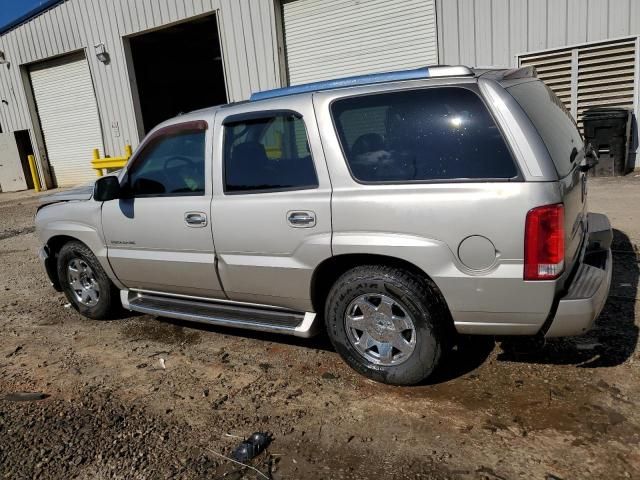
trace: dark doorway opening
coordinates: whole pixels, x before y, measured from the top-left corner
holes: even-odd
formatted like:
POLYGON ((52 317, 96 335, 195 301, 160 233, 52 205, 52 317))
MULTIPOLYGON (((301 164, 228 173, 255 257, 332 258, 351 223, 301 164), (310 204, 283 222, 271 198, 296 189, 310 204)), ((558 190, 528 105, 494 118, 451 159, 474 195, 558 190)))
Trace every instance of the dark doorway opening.
POLYGON ((24 176, 28 189, 33 189, 34 185, 28 160, 28 155, 34 155, 34 153, 28 129, 14 132, 17 147, 24 176))
POLYGON ((178 114, 227 102, 221 51, 215 14, 167 27, 156 31, 132 37, 129 39, 136 80, 144 132, 146 133, 159 123, 178 114))

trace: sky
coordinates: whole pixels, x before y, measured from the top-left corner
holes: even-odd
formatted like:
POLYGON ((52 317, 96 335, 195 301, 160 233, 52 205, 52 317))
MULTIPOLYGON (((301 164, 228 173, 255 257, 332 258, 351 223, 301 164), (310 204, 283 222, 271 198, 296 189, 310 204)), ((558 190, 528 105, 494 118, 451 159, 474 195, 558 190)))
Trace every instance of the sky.
POLYGON ((47 2, 47 0, 0 0, 0 28, 10 23, 24 14, 47 2))

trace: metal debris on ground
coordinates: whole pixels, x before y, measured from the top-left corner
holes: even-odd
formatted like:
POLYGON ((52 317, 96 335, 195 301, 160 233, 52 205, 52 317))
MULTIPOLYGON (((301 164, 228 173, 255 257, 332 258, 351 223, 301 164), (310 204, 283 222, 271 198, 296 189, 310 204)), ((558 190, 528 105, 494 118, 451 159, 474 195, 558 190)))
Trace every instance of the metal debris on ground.
POLYGON ((9 393, 5 395, 2 399, 6 401, 18 402, 33 401, 41 400, 45 399, 49 397, 49 395, 41 392, 17 392, 13 393, 9 393))
POLYGON ((238 445, 232 454, 233 458, 240 462, 245 462, 255 457, 268 447, 272 439, 268 433, 258 432, 254 432, 249 438, 238 445))

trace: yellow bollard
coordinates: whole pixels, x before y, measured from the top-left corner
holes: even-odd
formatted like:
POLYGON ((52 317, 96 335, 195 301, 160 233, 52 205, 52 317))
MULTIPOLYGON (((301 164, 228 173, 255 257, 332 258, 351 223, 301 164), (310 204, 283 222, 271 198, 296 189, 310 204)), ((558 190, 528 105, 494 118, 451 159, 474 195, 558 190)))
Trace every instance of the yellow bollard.
POLYGON ((39 178, 37 171, 35 160, 35 158, 32 154, 28 156, 28 161, 33 182, 34 186, 35 192, 40 192, 41 190, 41 186, 39 178))
POLYGON ((110 170, 123 168, 127 163, 132 154, 132 146, 127 144, 124 149, 125 151, 125 156, 100 158, 100 154, 99 149, 93 149, 93 157, 91 163, 92 168, 95 170, 98 177, 102 177, 105 169, 109 172, 110 170))
MULTIPOLYGON (((100 156, 99 149, 95 148, 97 149, 93 149, 93 160, 99 160, 100 158, 100 156)), ((102 169, 96 169, 96 172, 98 177, 102 177, 103 175, 102 169)))

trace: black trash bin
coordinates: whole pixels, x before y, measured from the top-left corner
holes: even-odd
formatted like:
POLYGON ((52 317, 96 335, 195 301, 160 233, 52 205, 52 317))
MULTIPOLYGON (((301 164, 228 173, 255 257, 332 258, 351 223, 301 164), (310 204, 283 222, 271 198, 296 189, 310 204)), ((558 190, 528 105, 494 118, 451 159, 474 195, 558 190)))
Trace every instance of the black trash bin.
POLYGON ((596 176, 613 176, 624 175, 631 170, 628 157, 628 145, 632 111, 624 108, 612 108, 600 107, 587 110, 583 116, 585 142, 591 144, 597 152, 599 157, 599 163, 591 173, 596 176))

